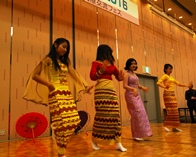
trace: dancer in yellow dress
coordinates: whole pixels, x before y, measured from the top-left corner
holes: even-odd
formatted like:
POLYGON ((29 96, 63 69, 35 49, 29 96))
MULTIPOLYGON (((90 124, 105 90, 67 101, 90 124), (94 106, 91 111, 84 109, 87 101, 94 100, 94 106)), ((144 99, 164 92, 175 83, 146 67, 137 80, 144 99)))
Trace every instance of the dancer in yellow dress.
POLYGON ((167 114, 163 124, 164 128, 166 131, 170 131, 171 130, 167 127, 171 127, 173 132, 174 131, 181 132, 182 130, 178 128, 180 125, 179 114, 178 110, 177 101, 174 91, 174 86, 175 84, 182 87, 189 87, 191 83, 190 83, 187 85, 179 83, 178 81, 173 78, 170 74, 172 73, 173 67, 171 64, 165 64, 164 67, 164 72, 165 74, 158 80, 157 85, 162 88, 164 88, 163 97, 167 114))
POLYGON ((70 137, 74 132, 80 122, 80 118, 76 107, 75 100, 70 89, 70 84, 73 82, 76 88, 76 92, 81 92, 85 93, 90 91, 93 86, 87 87, 86 81, 71 67, 69 58, 70 44, 68 40, 64 38, 59 38, 55 40, 49 53, 39 64, 35 69, 31 75, 28 81, 24 96, 23 98, 29 101, 32 101, 36 103, 45 105, 49 105, 50 113, 52 121, 52 125, 56 141, 58 154, 59 157, 64 157, 64 151, 66 147, 68 141, 70 137))

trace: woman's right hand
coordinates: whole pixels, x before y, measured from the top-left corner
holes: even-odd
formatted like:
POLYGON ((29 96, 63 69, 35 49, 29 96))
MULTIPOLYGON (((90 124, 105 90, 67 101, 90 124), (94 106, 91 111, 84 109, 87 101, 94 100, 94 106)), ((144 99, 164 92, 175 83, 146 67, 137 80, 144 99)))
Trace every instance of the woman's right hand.
POLYGON ((138 95, 138 91, 135 87, 133 90, 133 95, 136 97, 138 95))
POLYGON ((91 89, 93 89, 94 85, 90 86, 85 88, 87 89, 85 90, 87 94, 88 93, 91 94, 91 89))
POLYGON ((106 67, 110 64, 108 60, 104 60, 103 63, 103 68, 102 68, 105 72, 106 67))
POLYGON ((50 93, 51 92, 55 90, 55 89, 54 85, 50 83, 47 87, 48 87, 50 93))
POLYGON ((192 81, 188 84, 188 88, 191 88, 193 86, 193 82, 192 81))

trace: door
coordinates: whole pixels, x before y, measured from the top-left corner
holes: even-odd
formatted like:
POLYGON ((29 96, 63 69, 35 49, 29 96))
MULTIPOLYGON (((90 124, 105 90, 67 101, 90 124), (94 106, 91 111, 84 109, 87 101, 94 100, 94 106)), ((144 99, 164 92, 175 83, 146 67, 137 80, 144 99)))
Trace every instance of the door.
POLYGON ((156 86, 157 79, 156 77, 148 76, 138 75, 139 79, 139 84, 145 86, 149 88, 149 91, 147 92, 142 91, 144 90, 140 90, 141 97, 143 101, 144 106, 145 108, 150 122, 161 122, 161 114, 160 105, 158 89, 157 84, 156 86))

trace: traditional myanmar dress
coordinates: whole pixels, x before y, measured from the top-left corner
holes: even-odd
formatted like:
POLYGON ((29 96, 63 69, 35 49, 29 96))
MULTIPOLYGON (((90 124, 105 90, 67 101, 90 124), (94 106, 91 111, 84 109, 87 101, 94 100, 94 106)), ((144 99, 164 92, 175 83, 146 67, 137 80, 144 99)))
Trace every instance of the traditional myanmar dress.
POLYGON ((61 70, 56 71, 50 58, 46 58, 39 64, 37 68, 41 68, 42 70, 40 76, 44 78, 53 84, 55 88, 55 90, 49 93, 46 87, 38 83, 36 83, 35 91, 33 91, 32 81, 32 75, 30 78, 27 85, 27 89, 25 92, 24 98, 27 100, 32 101, 36 103, 40 103, 45 105, 49 105, 50 113, 52 121, 52 125, 54 132, 57 145, 57 149, 59 154, 64 154, 64 150, 70 137, 73 133, 77 127, 80 121, 80 118, 76 106, 75 101, 73 97, 69 87, 70 85, 68 79, 72 82, 77 82, 76 85, 80 90, 84 90, 87 84, 81 76, 72 68, 68 67, 64 64, 60 62, 59 63, 61 70))
POLYGON ((180 126, 179 114, 178 110, 177 101, 174 91, 174 84, 179 85, 179 82, 174 79, 173 77, 166 74, 164 74, 158 81, 157 83, 162 83, 166 86, 170 86, 168 87, 170 88, 164 89, 163 96, 164 101, 167 114, 165 119, 164 122, 163 126, 168 127, 176 128, 180 126))
POLYGON ((128 72, 127 71, 128 75, 128 83, 127 81, 128 86, 135 88, 138 90, 138 95, 136 96, 133 95, 133 91, 129 90, 126 90, 125 93, 125 99, 127 104, 127 108, 131 116, 130 123, 131 123, 131 127, 132 137, 135 138, 142 138, 152 136, 152 133, 148 117, 145 110, 139 91, 139 80, 136 74, 131 74, 128 72))
POLYGON ((91 80, 96 81, 97 81, 96 86, 95 84, 94 100, 96 113, 94 119, 92 135, 92 140, 94 143, 108 145, 120 142, 121 140, 121 125, 120 116, 119 105, 116 91, 114 87, 112 79, 112 75, 114 75, 118 81, 119 71, 114 65, 107 66, 107 67, 104 73, 99 77, 95 73, 103 66, 100 62, 94 61, 91 68, 90 75, 91 80))

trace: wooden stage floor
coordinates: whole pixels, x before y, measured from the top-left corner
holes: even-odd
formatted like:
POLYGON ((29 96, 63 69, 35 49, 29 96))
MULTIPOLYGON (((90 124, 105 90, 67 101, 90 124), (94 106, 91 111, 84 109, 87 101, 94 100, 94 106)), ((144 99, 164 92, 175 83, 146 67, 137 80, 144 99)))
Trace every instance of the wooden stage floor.
MULTIPOLYGON (((196 157, 196 124, 186 123, 181 123, 182 132, 166 132, 162 127, 162 123, 151 123, 153 133, 152 137, 145 141, 134 141, 131 136, 130 126, 123 126, 122 131, 122 143, 125 148, 127 148, 127 152, 121 152, 115 149, 115 145, 113 146, 104 146, 100 145, 101 150, 95 151, 92 149, 90 141, 91 137, 91 132, 81 132, 78 134, 72 136, 69 142, 65 153, 66 157, 187 157, 196 157)), ((36 138, 34 143, 33 140, 20 140, 0 143, 0 157, 57 157, 57 154, 55 142, 51 137, 42 137, 40 138, 36 138)))

